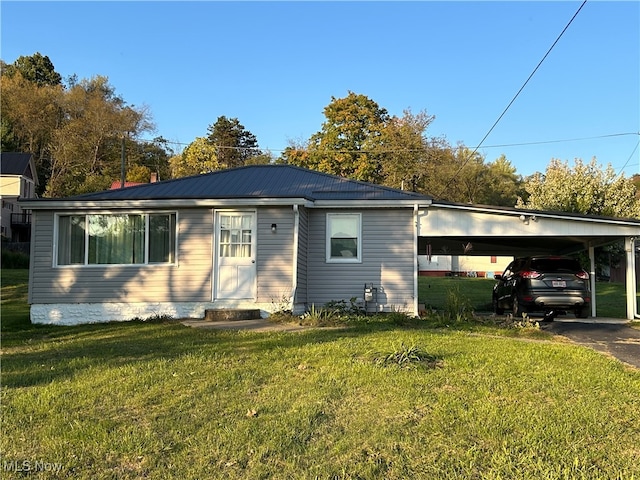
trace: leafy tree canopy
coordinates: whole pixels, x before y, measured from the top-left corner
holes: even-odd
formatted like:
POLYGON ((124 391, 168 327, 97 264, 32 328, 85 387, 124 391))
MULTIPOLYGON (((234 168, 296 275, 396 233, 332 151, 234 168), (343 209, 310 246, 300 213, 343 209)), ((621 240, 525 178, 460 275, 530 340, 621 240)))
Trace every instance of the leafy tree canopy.
POLYGON ((65 196, 108 188, 113 180, 120 179, 122 150, 124 144, 128 179, 148 179, 152 172, 163 178, 169 178, 168 158, 172 153, 165 140, 159 137, 151 141, 138 139, 142 133, 152 131, 154 127, 147 107, 129 106, 105 77, 99 76, 89 79, 79 79, 71 75, 67 89, 61 84, 61 76, 57 73, 48 57, 37 54, 20 58, 10 65, 1 62, 2 150, 28 152, 34 155, 40 181, 41 195, 53 197, 65 196))
POLYGON ((28 81, 34 83, 39 86, 53 86, 62 84, 62 78, 60 74, 56 72, 53 64, 48 56, 43 56, 38 52, 30 56, 20 56, 13 64, 9 65, 3 64, 2 74, 12 77, 18 72, 28 81))
POLYGON ((519 198, 518 207, 542 210, 570 212, 584 214, 628 218, 640 218, 640 206, 636 197, 636 188, 632 180, 616 174, 610 164, 604 170, 594 157, 589 163, 585 163, 580 159, 576 159, 572 168, 568 163, 553 158, 544 174, 537 173, 526 179, 524 183, 524 188, 529 198, 525 201, 519 198))
POLYGON ((427 136, 426 131, 435 118, 424 111, 415 114, 408 110, 404 111, 402 117, 392 116, 375 102, 363 95, 350 92, 345 98, 333 98, 324 111, 326 119, 321 129, 306 142, 291 143, 284 151, 279 161, 346 177, 424 193, 446 200, 460 202, 485 203, 513 206, 517 198, 517 193, 521 179, 506 158, 497 159, 495 164, 485 164, 482 156, 476 152, 472 152, 462 145, 454 148, 443 138, 427 136), (501 188, 499 194, 489 190, 493 186, 501 188))
POLYGON ((217 148, 213 145, 204 137, 197 137, 193 142, 186 147, 181 156, 175 156, 170 159, 171 171, 171 177, 176 178, 207 173, 220 169, 220 165, 218 161, 217 148))
POLYGON ((207 138, 208 143, 216 148, 218 161, 220 168, 231 168, 245 165, 250 158, 262 155, 256 137, 241 124, 237 118, 233 118, 229 119, 224 116, 220 116, 215 123, 208 127, 209 136, 207 138))
POLYGON ((364 181, 379 182, 382 177, 382 169, 380 149, 382 145, 382 132, 389 117, 388 112, 366 96, 349 92, 347 97, 339 99, 332 97, 331 102, 324 110, 326 121, 322 124, 322 129, 311 137, 303 153, 294 148, 286 149, 283 155, 288 163, 332 174, 364 181))

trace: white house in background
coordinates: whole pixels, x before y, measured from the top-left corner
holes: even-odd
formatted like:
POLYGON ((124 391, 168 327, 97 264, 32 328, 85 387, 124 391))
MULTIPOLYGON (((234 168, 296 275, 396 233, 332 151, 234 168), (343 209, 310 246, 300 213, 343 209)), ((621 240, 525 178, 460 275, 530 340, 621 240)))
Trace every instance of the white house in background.
POLYGON ((2 207, 0 216, 1 232, 2 238, 12 242, 28 242, 30 238, 31 224, 31 215, 18 203, 18 199, 31 199, 36 197, 36 188, 38 184, 33 155, 28 153, 1 152, 0 157, 0 195, 2 207))
POLYGON ((486 278, 493 278, 495 274, 502 273, 508 264, 513 260, 514 256, 489 256, 447 255, 435 255, 418 255, 419 275, 424 276, 462 276, 486 278))

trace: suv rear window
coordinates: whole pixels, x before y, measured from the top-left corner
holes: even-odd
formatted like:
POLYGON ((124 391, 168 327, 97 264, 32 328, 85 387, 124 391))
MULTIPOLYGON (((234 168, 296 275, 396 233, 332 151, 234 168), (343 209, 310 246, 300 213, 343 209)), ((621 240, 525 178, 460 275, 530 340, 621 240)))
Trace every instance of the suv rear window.
POLYGON ((557 258, 559 259, 532 259, 531 264, 532 269, 543 272, 562 272, 560 271, 576 272, 582 270, 578 261, 570 259, 557 258))

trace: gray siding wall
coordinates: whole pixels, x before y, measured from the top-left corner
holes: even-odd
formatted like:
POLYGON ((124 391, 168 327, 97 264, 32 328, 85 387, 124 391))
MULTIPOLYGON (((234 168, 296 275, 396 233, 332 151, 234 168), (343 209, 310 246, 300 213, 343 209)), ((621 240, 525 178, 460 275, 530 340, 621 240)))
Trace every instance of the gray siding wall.
POLYGON ((257 219, 257 250, 256 254, 257 272, 257 302, 273 303, 278 308, 284 301, 288 301, 291 295, 292 285, 293 253, 294 219, 293 207, 258 208, 257 219), (276 234, 272 232, 271 227, 274 222, 277 226, 276 234))
POLYGON ((178 210, 178 263, 174 265, 83 266, 53 267, 53 247, 54 213, 49 211, 34 211, 35 222, 33 231, 29 299, 30 303, 89 303, 112 302, 166 302, 211 301, 212 240, 213 236, 212 211, 207 209, 178 210))
MULTIPOLYGON (((326 241, 326 213, 339 210, 315 210, 310 211, 309 234, 309 257, 308 302, 319 306, 334 300, 349 300, 353 297, 363 298, 364 283, 371 284, 378 290, 378 310, 383 306, 385 311, 401 308, 413 308, 414 265, 417 260, 414 256, 413 210, 408 209, 362 209, 362 263, 327 263, 325 259, 326 241)), ((377 307, 369 305, 369 309, 377 307)))
MULTIPOLYGON (((209 302, 212 298, 213 213, 211 209, 185 209, 178 211, 178 263, 174 265, 53 267, 53 247, 54 213, 50 211, 34 211, 29 299, 30 303, 170 302, 209 302)), ((363 263, 336 264, 325 262, 325 245, 326 213, 338 211, 300 208, 297 268, 297 303, 322 305, 330 301, 362 297, 365 282, 378 289, 378 303, 387 310, 412 304, 413 296, 413 233, 411 209, 362 210, 363 263)), ((280 305, 292 295, 294 212, 292 207, 272 207, 257 209, 257 302, 280 305), (277 233, 272 233, 270 226, 277 223, 277 233)))
POLYGON ((309 210, 303 207, 299 207, 299 228, 297 268, 297 285, 295 303, 307 303, 308 293, 308 282, 307 278, 308 272, 308 259, 309 237, 309 210))

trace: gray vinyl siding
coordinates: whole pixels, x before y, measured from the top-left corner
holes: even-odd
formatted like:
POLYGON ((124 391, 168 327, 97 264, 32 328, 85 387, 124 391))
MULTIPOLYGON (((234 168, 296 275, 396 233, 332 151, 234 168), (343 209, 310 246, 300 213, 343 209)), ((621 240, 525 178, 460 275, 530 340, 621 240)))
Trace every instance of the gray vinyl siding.
POLYGON ((256 257, 257 269, 257 301, 272 303, 277 306, 288 300, 291 296, 292 282, 293 253, 294 215, 292 207, 259 208, 257 215, 257 253, 256 257), (272 224, 277 224, 277 230, 274 234, 271 229, 272 224))
POLYGON ((36 221, 32 239, 33 250, 29 298, 30 302, 39 304, 56 303, 159 302, 211 301, 212 240, 213 230, 211 209, 178 210, 178 246, 177 263, 173 265, 130 265, 53 267, 54 212, 48 211, 33 211, 36 221))
POLYGON ((354 297, 363 298, 364 284, 372 284, 378 291, 378 304, 383 306, 388 310, 402 306, 413 307, 414 264, 416 260, 413 254, 414 248, 413 211, 408 209, 364 209, 358 212, 362 214, 362 263, 327 263, 325 251, 326 247, 326 214, 338 210, 314 210, 310 212, 309 235, 309 257, 308 302, 317 305, 322 305, 328 302, 338 300, 349 300, 354 297))
POLYGON ((297 285, 295 303, 307 303, 307 298, 308 294, 307 290, 308 284, 307 278, 308 270, 309 227, 309 210, 303 207, 299 207, 299 222, 298 245, 297 270, 297 276, 296 283, 297 285))

